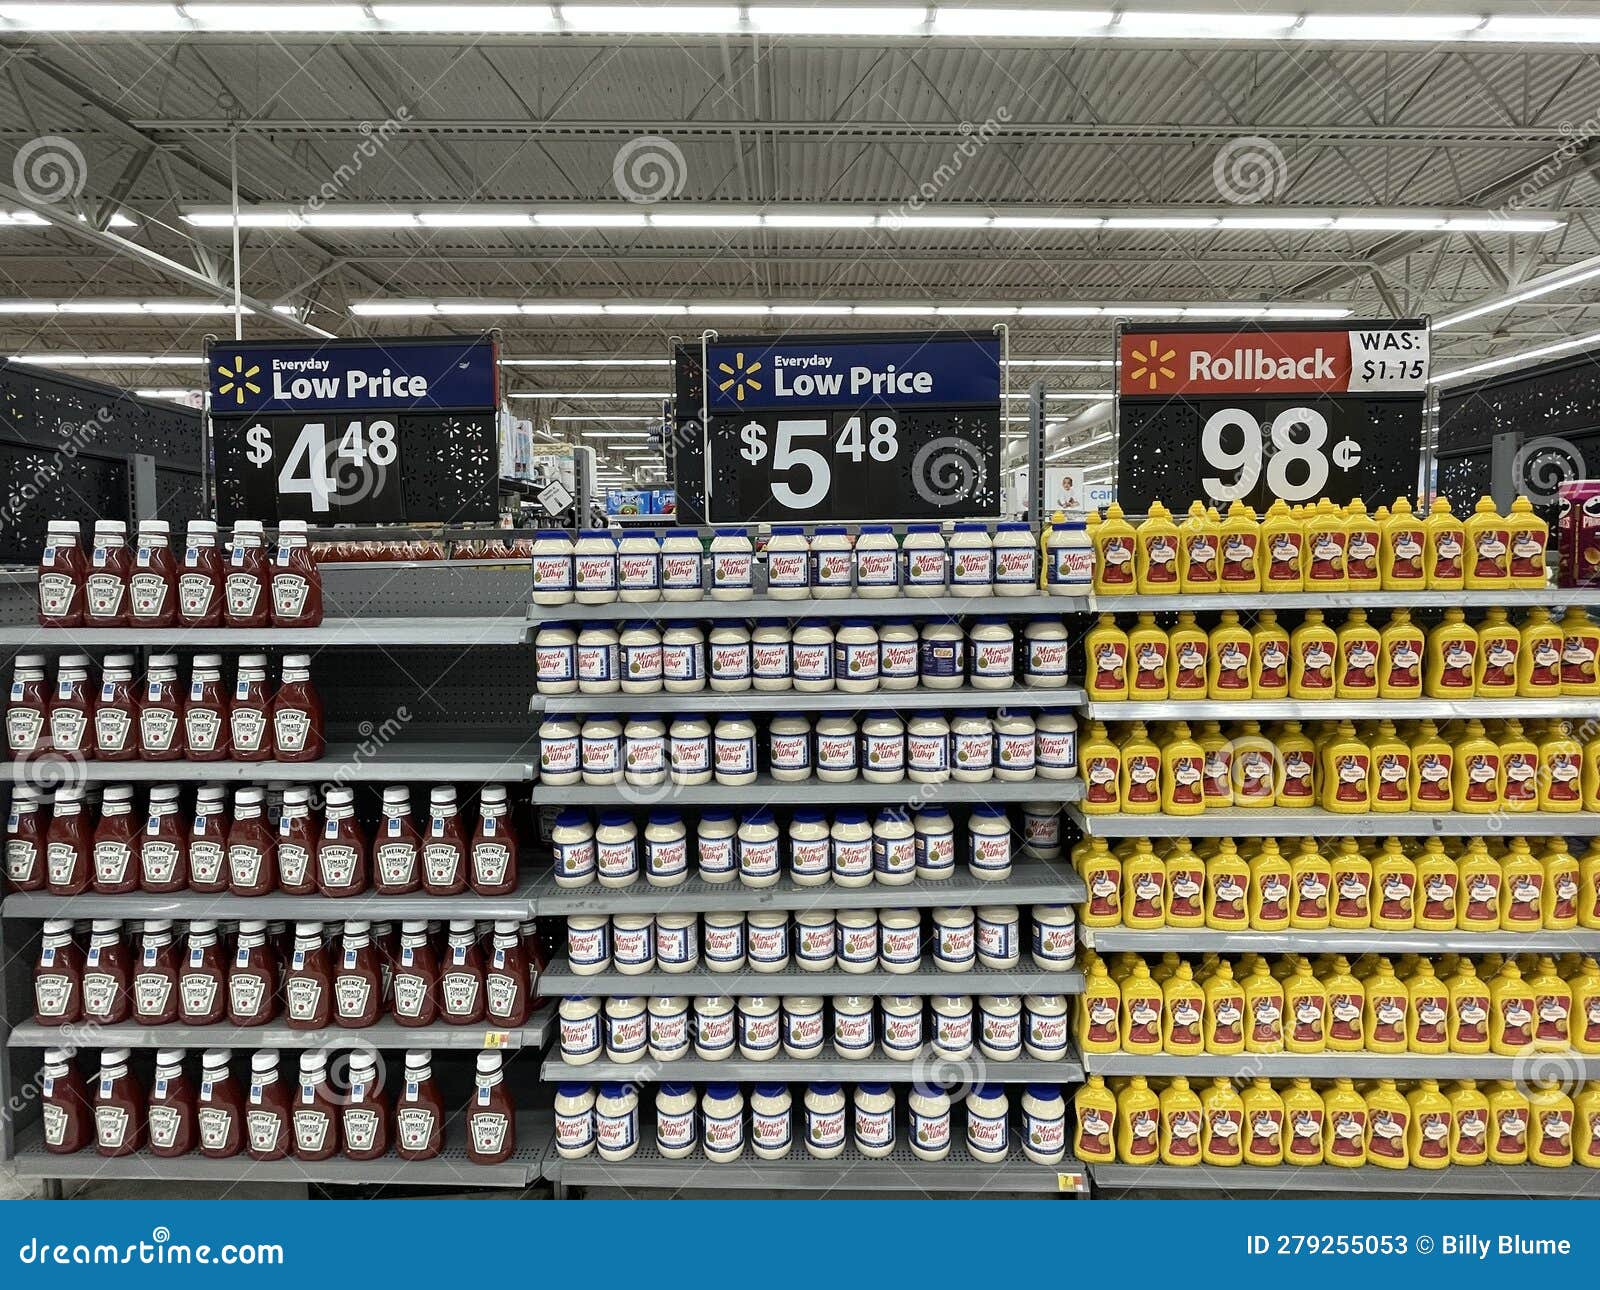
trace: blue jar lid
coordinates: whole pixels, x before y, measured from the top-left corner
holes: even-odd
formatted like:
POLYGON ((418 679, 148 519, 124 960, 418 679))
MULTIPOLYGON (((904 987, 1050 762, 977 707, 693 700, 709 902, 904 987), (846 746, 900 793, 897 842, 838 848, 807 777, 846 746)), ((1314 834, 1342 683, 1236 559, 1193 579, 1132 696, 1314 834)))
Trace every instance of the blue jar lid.
POLYGON ((764 807, 758 807, 745 814, 742 819, 742 823, 760 825, 771 824, 773 817, 771 810, 764 807))
POLYGON ((840 1092, 842 1087, 837 1083, 831 1082, 821 1082, 808 1084, 808 1092, 824 1096, 831 1096, 840 1092))
POLYGON ((590 1086, 582 1083, 560 1083, 558 1087, 558 1094, 564 1097, 580 1097, 590 1092, 590 1086))
POLYGON ((972 809, 972 814, 989 818, 1005 818, 1006 812, 1004 807, 991 804, 977 804, 972 809))
POLYGON ((892 532, 892 526, 888 524, 865 524, 860 527, 860 533, 884 534, 892 532))
POLYGON ((600 1086, 600 1095, 612 1098, 621 1098, 634 1087, 632 1085, 620 1083, 605 1083, 600 1086))
POLYGON ((905 808, 897 806, 888 806, 879 810, 875 822, 906 822, 905 808))
POLYGON ((698 538, 698 534, 697 530, 691 527, 673 527, 666 530, 667 537, 685 537, 698 538))
POLYGON ((700 816, 700 823, 713 822, 725 822, 733 820, 733 811, 724 809, 713 809, 703 811, 700 816))
POLYGON ((723 537, 748 538, 748 529, 744 527, 733 527, 729 528, 719 529, 715 532, 717 537, 723 537))
POLYGON ((691 1084, 663 1083, 657 1091, 660 1096, 675 1097, 694 1092, 691 1084))
POLYGON ((771 530, 772 536, 803 536, 804 528, 800 525, 773 525, 771 530))
POLYGON ((772 1098, 788 1096, 788 1086, 780 1083, 768 1083, 766 1084, 756 1084, 754 1091, 760 1096, 772 1098))
POLYGON ((997 531, 1004 532, 1025 532, 1029 530, 1030 526, 1025 522, 1002 522, 997 525, 997 531))
POLYGON ((607 713, 593 712, 588 714, 583 717, 582 723, 585 727, 591 723, 608 721, 613 719, 612 715, 607 713))
POLYGON ((857 1086, 857 1092, 871 1096, 878 1096, 888 1093, 890 1087, 885 1083, 862 1083, 857 1086))
POLYGON ((906 526, 907 533, 936 533, 940 531, 940 525, 936 523, 911 523, 906 526))
POLYGON ((662 810, 651 810, 648 817, 651 824, 661 824, 665 825, 681 823, 681 813, 674 810, 660 809, 662 810))
POLYGON ((825 813, 819 809, 807 808, 802 808, 795 811, 793 815, 793 822, 816 823, 823 822, 826 818, 825 813))
POLYGON ((795 629, 806 628, 829 628, 828 622, 824 619, 813 617, 809 617, 798 620, 795 625, 795 629))
POLYGON ((842 525, 818 525, 815 530, 815 534, 819 536, 840 536, 846 534, 846 528, 842 525))
POLYGON ((863 713, 864 718, 869 720, 884 719, 894 719, 897 715, 894 711, 883 709, 873 709, 863 713))
POLYGON ((835 822, 843 824, 865 824, 867 820, 866 812, 861 810, 847 810, 837 812, 835 816, 835 822))
POLYGON ((1057 1087, 1050 1085, 1031 1084, 1026 1086, 1026 1095, 1045 1102, 1059 1099, 1061 1095, 1057 1087))
POLYGON ((973 522, 961 522, 955 524, 954 528, 956 532, 964 532, 968 533, 977 532, 987 533, 987 528, 985 524, 973 522))
POLYGON ((741 712, 735 712, 731 711, 720 714, 718 718, 718 724, 725 722, 746 721, 750 721, 749 714, 741 712))
POLYGON ((705 1093, 706 1097, 717 1100, 723 1100, 730 1099, 738 1095, 738 1086, 731 1083, 713 1083, 706 1086, 705 1093))
POLYGON ((607 827, 631 824, 631 815, 626 810, 607 810, 600 813, 600 821, 602 825, 607 827))
POLYGON ((840 626, 844 628, 866 628, 870 626, 869 620, 862 618, 847 618, 840 621, 840 626))
POLYGON ((1003 1096, 1003 1086, 995 1083, 978 1085, 972 1092, 981 1099, 995 1099, 1003 1096))
POLYGON ((574 630, 574 625, 564 620, 552 620, 541 623, 538 632, 561 630, 574 630))
POLYGON ((555 822, 557 827, 574 827, 588 823, 588 812, 575 808, 564 808, 558 814, 555 822))
POLYGON ((561 540, 569 537, 565 530, 557 529, 541 529, 536 531, 536 540, 561 540))
POLYGON ((673 725, 683 722, 705 721, 704 715, 698 712, 686 713, 677 714, 673 719, 673 725))
POLYGON ((609 529, 584 529, 580 530, 580 538, 586 539, 591 538, 611 539, 612 535, 609 529))

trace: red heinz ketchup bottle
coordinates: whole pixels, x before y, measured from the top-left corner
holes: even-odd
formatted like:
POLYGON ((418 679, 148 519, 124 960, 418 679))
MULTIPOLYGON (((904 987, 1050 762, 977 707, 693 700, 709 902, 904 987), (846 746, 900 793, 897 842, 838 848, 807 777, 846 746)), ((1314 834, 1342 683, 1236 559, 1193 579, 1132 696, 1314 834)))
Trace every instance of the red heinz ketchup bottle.
POLYGON ((185 890, 189 884, 188 838, 184 821, 179 812, 179 788, 169 784, 152 787, 149 798, 149 810, 139 841, 140 886, 144 892, 159 893, 185 890))
POLYGON ((185 751, 182 713, 183 699, 179 690, 177 656, 170 654, 157 654, 150 657, 145 685, 141 693, 139 717, 139 743, 141 760, 163 761, 182 760, 185 751))
POLYGON ((310 656, 303 654, 284 655, 282 682, 272 704, 272 736, 276 760, 283 762, 307 762, 321 760, 325 751, 323 702, 310 678, 310 656))
POLYGON ((266 685, 267 659, 264 654, 253 653, 240 656, 229 716, 233 758, 240 761, 266 761, 272 759, 273 751, 271 712, 272 703, 266 685))
POLYGON ((84 625, 98 627, 119 627, 128 625, 128 585, 130 557, 126 541, 126 523, 114 520, 96 520, 94 527, 94 538, 85 575, 84 625))
POLYGON ((232 751, 228 695, 222 679, 221 657, 215 653, 194 656, 187 703, 184 710, 184 733, 189 761, 219 761, 231 759, 232 751))
POLYGON ((365 832, 355 815, 353 790, 346 788, 332 788, 325 796, 325 820, 317 844, 316 858, 317 888, 324 896, 335 897, 353 896, 367 890, 369 865, 365 832))
POLYGON ((7 748, 14 758, 25 757, 48 749, 50 693, 45 680, 46 660, 42 654, 23 653, 16 656, 6 709, 7 748))
POLYGON ((77 756, 89 758, 94 756, 94 693, 88 681, 89 660, 85 655, 69 654, 59 658, 56 686, 51 701, 49 716, 50 745, 53 751, 63 756, 77 756))
POLYGON ((224 619, 228 627, 258 628, 270 625, 270 567, 263 545, 263 526, 260 521, 240 520, 234 525, 233 540, 224 568, 224 619))
POLYGON ((40 808, 40 795, 38 790, 25 786, 13 788, 5 839, 5 878, 12 891, 36 891, 45 888, 45 837, 46 819, 40 808))
POLYGON ((272 622, 275 627, 316 627, 323 621, 323 602, 320 572, 311 555, 307 541, 307 525, 305 521, 285 520, 279 524, 279 540, 271 575, 272 622))
POLYGON ((107 761, 130 761, 138 758, 138 698, 134 681, 135 658, 131 653, 107 654, 103 660, 99 698, 94 715, 95 747, 97 759, 107 761))
POLYGON ((192 520, 188 523, 186 544, 181 558, 177 563, 177 597, 178 617, 182 625, 196 627, 217 627, 223 624, 224 605, 222 560, 217 548, 217 524, 209 520, 192 520))
POLYGON ((53 520, 48 522, 46 540, 38 572, 38 622, 43 627, 77 627, 83 625, 85 596, 86 562, 79 542, 80 526, 76 521, 53 520))
POLYGON ((176 565, 169 544, 170 526, 166 520, 142 520, 139 524, 135 551, 128 581, 129 625, 144 627, 170 627, 177 621, 176 565))

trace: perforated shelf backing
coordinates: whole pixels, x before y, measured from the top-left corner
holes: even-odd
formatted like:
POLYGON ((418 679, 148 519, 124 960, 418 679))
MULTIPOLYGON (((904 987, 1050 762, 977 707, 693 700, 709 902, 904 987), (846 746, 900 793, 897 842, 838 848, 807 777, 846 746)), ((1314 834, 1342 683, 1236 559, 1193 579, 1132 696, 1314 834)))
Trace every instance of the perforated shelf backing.
POLYGON ((330 739, 363 737, 393 718, 402 722, 406 737, 459 738, 467 731, 474 738, 523 738, 534 733, 526 708, 532 687, 531 651, 519 646, 464 646, 460 647, 377 650, 325 650, 318 654, 312 675, 324 702, 330 739))

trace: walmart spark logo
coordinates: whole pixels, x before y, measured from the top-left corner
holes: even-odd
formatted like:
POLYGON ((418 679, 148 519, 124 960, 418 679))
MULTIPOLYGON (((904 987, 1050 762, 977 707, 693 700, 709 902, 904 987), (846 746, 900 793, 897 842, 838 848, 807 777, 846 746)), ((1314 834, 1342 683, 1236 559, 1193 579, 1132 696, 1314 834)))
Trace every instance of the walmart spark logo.
POLYGON ((1158 342, 1153 339, 1149 343, 1149 353, 1144 353, 1136 346, 1132 351, 1132 360, 1136 365, 1131 368, 1128 374, 1130 381, 1145 381, 1150 391, 1158 390, 1159 378, 1174 379, 1177 372, 1167 365, 1176 357, 1176 350, 1169 348, 1161 352, 1158 342))
POLYGON ((730 387, 734 388, 736 402, 742 402, 745 396, 746 386, 754 393, 762 390, 762 383, 754 378, 761 369, 760 359, 753 359, 747 365, 744 352, 736 352, 733 365, 724 362, 718 364, 718 370, 728 378, 718 383, 719 392, 726 393, 730 387))
POLYGON ((246 393, 261 394, 261 388, 251 379, 260 373, 259 364, 251 364, 247 369, 241 356, 234 356, 232 368, 225 363, 219 363, 217 369, 218 374, 226 379, 217 389, 218 396, 225 396, 232 393, 237 404, 243 404, 246 393))

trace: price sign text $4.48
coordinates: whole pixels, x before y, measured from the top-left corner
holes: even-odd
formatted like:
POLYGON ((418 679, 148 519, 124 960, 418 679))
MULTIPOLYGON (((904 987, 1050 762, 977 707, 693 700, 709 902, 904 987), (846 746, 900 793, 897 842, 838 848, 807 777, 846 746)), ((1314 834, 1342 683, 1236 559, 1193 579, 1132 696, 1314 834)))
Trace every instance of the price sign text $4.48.
MULTIPOLYGON (((395 423, 379 418, 368 421, 351 420, 341 433, 334 427, 338 439, 330 443, 328 422, 310 422, 302 425, 278 463, 276 483, 279 496, 306 496, 314 514, 326 514, 338 504, 341 483, 344 479, 340 463, 351 463, 358 475, 373 469, 381 471, 393 466, 399 457, 395 423)), ((273 431, 259 422, 245 429, 246 458, 254 467, 273 465, 276 455, 273 431)))

